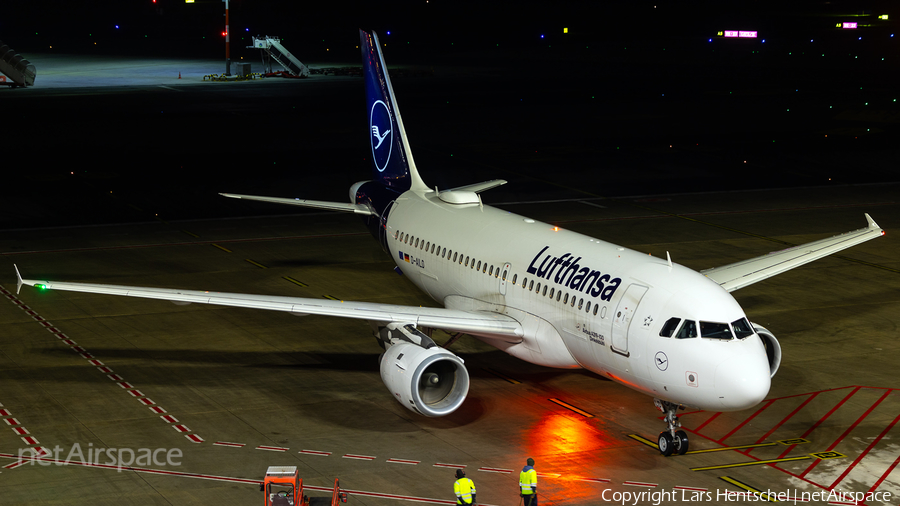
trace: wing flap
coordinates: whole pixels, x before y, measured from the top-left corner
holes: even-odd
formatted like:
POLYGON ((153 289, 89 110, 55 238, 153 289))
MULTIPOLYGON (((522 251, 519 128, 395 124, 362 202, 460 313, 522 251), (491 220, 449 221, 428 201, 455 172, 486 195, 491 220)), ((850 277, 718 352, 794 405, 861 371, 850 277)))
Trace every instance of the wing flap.
POLYGON ((747 286, 858 244, 881 236, 885 233, 869 215, 865 214, 868 223, 868 227, 828 238, 772 252, 762 256, 702 271, 702 273, 730 292, 747 286))
POLYGON ((325 315, 389 323, 393 322, 412 323, 418 325, 491 337, 521 337, 523 333, 521 324, 509 316, 496 313, 374 303, 246 294, 131 286, 62 282, 28 279, 22 279, 16 268, 19 285, 34 286, 42 290, 48 289, 155 299, 184 303, 195 303, 270 310, 302 314, 325 315))

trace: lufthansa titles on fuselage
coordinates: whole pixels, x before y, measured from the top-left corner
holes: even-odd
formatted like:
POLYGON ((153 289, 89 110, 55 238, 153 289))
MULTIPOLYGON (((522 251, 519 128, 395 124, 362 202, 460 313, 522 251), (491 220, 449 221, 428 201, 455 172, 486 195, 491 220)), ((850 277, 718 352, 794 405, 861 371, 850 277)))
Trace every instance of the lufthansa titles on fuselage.
POLYGON ((546 245, 533 259, 527 270, 528 273, 555 283, 576 291, 588 294, 593 297, 598 297, 602 300, 609 302, 622 281, 619 277, 614 278, 610 275, 580 264, 582 257, 575 257, 570 253, 566 253, 558 257, 548 254, 538 264, 540 257, 550 248, 546 245))

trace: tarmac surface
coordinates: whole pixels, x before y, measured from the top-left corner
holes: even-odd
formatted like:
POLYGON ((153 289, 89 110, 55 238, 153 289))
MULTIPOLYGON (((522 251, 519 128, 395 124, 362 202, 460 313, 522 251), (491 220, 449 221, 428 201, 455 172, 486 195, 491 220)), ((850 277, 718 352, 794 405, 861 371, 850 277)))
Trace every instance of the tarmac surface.
MULTIPOLYGON (((755 491, 796 494, 835 491, 882 494, 858 504, 896 504, 900 489, 898 342, 900 283, 898 186, 886 168, 896 161, 892 122, 881 122, 881 136, 869 137, 864 161, 828 183, 827 157, 860 152, 845 138, 840 146, 806 150, 821 128, 859 128, 853 119, 806 117, 794 131, 777 134, 791 148, 775 153, 744 182, 732 183, 741 152, 720 137, 702 137, 695 117, 674 138, 710 138, 710 150, 667 152, 659 132, 643 132, 622 116, 624 156, 592 143, 589 131, 573 141, 575 119, 547 132, 537 159, 526 149, 532 138, 491 131, 513 106, 482 110, 483 122, 470 121, 483 91, 459 92, 472 105, 437 115, 443 105, 428 101, 430 87, 446 93, 484 69, 449 75, 436 68, 434 78, 412 78, 394 83, 425 182, 447 187, 501 177, 511 183, 483 195, 486 203, 657 256, 700 270, 866 226, 866 211, 887 231, 886 236, 735 292, 748 317, 776 334, 785 356, 766 399, 757 408, 735 413, 685 412, 680 416, 696 453, 665 459, 649 444, 664 426, 650 398, 587 372, 546 369, 519 361, 466 336, 449 347, 465 360, 472 379, 469 398, 458 412, 438 420, 419 417, 392 401, 378 374, 379 349, 365 324, 356 321, 22 288, 17 295, 12 263, 29 278, 428 305, 435 304, 392 270, 393 263, 352 215, 306 212, 220 198, 216 190, 344 200, 347 186, 366 175, 364 123, 360 118, 361 80, 323 75, 305 80, 191 84, 191 88, 148 82, 104 88, 30 88, 0 99, 29 125, 41 125, 29 112, 54 113, 56 122, 12 138, 39 150, 42 143, 73 156, 69 166, 22 155, 13 165, 33 168, 13 175, 0 244, 8 275, 0 312, 0 496, 5 504, 248 504, 261 498, 257 485, 269 465, 297 465, 312 497, 325 498, 337 477, 353 504, 452 504, 453 469, 463 466, 477 485, 479 505, 517 505, 517 475, 527 456, 536 459, 541 504, 595 504, 641 493, 638 504, 721 503, 755 491), (230 145, 190 139, 192 119, 218 125, 233 112, 238 126, 229 130, 230 145), (163 452, 120 471, 107 457, 163 448, 163 452), (42 447, 69 463, 18 461, 21 450, 42 447), (161 103, 177 120, 155 121, 161 103)), ((673 122, 692 97, 660 110, 658 123, 673 122)), ((526 113, 545 126, 553 104, 541 103, 526 113)), ((492 82, 502 89, 508 78, 494 75, 492 82)), ((756 125, 752 137, 773 133, 756 125)))

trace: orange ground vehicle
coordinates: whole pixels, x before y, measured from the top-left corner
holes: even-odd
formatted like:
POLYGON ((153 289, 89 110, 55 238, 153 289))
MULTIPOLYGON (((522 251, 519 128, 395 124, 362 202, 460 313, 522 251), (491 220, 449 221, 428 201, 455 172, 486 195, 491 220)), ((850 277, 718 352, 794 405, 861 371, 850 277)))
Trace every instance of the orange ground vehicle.
MULTIPOLYGON (((259 489, 264 492, 264 506, 309 506, 309 497, 303 494, 303 484, 296 466, 270 466, 267 470, 264 480, 259 489)), ((336 506, 342 502, 347 502, 347 493, 340 490, 339 480, 335 479, 334 487, 332 493, 331 505, 336 506)))

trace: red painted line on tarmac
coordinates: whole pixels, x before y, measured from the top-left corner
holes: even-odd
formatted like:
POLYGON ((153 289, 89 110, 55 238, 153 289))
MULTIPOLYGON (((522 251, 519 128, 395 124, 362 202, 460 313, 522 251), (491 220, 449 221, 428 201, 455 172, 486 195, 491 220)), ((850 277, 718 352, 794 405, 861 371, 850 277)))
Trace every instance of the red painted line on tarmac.
POLYGON ((189 440, 194 443, 201 443, 204 441, 201 437, 196 434, 188 434, 184 436, 189 440))
POLYGON ((432 466, 435 467, 440 467, 458 469, 463 469, 467 467, 466 465, 461 465, 442 463, 436 463, 432 466))
POLYGON ((51 323, 45 320, 41 319, 40 321, 39 319, 39 323, 46 328, 46 327, 50 327, 52 326, 51 323))
POLYGON ((112 371, 113 370, 108 367, 104 366, 102 367, 98 367, 98 371, 99 370, 103 373, 111 373, 112 371))
MULTIPOLYGON (((790 419, 805 406, 814 398, 820 393, 818 392, 814 392, 796 408, 758 440, 756 444, 760 443, 765 440, 779 428, 790 419)), ((754 448, 751 448, 746 450, 745 454, 749 454, 749 452, 754 448)))
POLYGON ((26 428, 22 427, 15 427, 11 429, 18 435, 22 436, 30 434, 30 433, 26 428))
POLYGON ((16 418, 5 418, 4 420, 7 424, 8 425, 18 425, 20 424, 16 418))
POLYGON ((386 462, 393 463, 405 464, 410 465, 416 465, 420 463, 421 461, 410 460, 402 459, 397 459, 391 458, 386 460, 386 462))
POLYGON ((40 444, 38 440, 32 436, 27 436, 20 438, 28 445, 35 445, 40 444))
MULTIPOLYGON (((137 400, 146 406, 151 406, 155 404, 155 402, 148 398, 144 397, 145 398, 140 398, 137 400)), ((157 413, 163 413, 167 412, 164 409, 156 407, 150 407, 150 409, 157 413), (156 409, 158 409, 161 411, 156 411, 156 409)))
POLYGON ((541 477, 558 478, 562 476, 562 475, 558 473, 554 473, 536 472, 536 475, 541 477))
POLYGON ((144 394, 138 390, 136 389, 132 389, 134 390, 129 390, 128 393, 134 397, 144 397, 144 394))
POLYGON ((262 446, 264 445, 258 446, 254 449, 260 450, 273 451, 283 452, 289 450, 289 448, 285 447, 264 446, 262 446))
POLYGON ((699 432, 704 427, 711 422, 720 415, 722 414, 721 412, 717 412, 708 419, 702 424, 695 429, 695 430, 699 432))
POLYGON ((654 488, 658 486, 658 484, 652 483, 643 482, 629 481, 624 481, 622 485, 636 486, 654 488))
POLYGON ((734 429, 718 440, 719 443, 724 444, 724 441, 728 439, 732 435, 743 427, 753 419, 760 414, 773 403, 776 401, 770 399, 765 405, 761 407, 749 417, 745 419, 742 423, 738 424, 734 429))
POLYGON ((86 350, 80 346, 79 346, 75 345, 77 346, 72 346, 72 348, 75 352, 82 353, 80 352, 85 352, 86 350))
POLYGON ((21 461, 14 462, 5 466, 3 466, 3 469, 13 469, 27 463, 27 461, 23 460, 19 460, 21 461))
POLYGON ((511 469, 496 468, 488 467, 482 467, 477 470, 480 471, 497 473, 508 474, 513 472, 513 470, 511 469))
POLYGON ((346 454, 341 457, 344 458, 360 460, 373 460, 377 457, 371 456, 360 455, 352 454, 346 454))
POLYGON ((302 450, 297 453, 314 455, 323 456, 329 456, 333 453, 332 452, 328 452, 309 450, 302 450))
POLYGON ((93 359, 95 360, 90 360, 91 365, 100 366, 106 365, 104 363, 99 360, 93 359))
POLYGON ((164 415, 159 417, 168 423, 178 423, 179 421, 174 417, 170 415, 164 415))
MULTIPOLYGON (((857 386, 820 419, 802 435, 799 437, 805 438, 816 428, 824 422, 828 418, 851 397, 860 390, 861 387, 857 386)), ((779 459, 783 458, 797 445, 791 445, 780 455, 776 458, 779 459)))
POLYGON ((77 345, 77 343, 73 340, 68 338, 61 341, 71 346, 77 345))
POLYGON ((121 388, 126 389, 130 389, 134 388, 134 386, 127 382, 122 381, 117 383, 121 388))
POLYGON ((0 416, 10 416, 10 412, 6 409, 0 409, 0 416))
POLYGON ((829 488, 833 490, 838 483, 845 478, 845 477, 869 452, 900 420, 900 415, 898 415, 864 450, 832 484, 829 488))
POLYGON ((86 352, 83 352, 79 354, 86 359, 91 359, 95 358, 91 354, 86 352))
POLYGON ((59 329, 55 328, 57 327, 49 326, 51 327, 47 327, 47 330, 52 333, 56 334, 59 333, 59 329))
MULTIPOLYGON (((888 390, 874 403, 851 425, 824 451, 831 451, 859 424, 891 393, 892 391, 888 390)), ((802 472, 800 476, 804 477, 821 462, 821 459, 816 459, 806 470, 802 472)), ((848 470, 852 468, 852 465, 848 470)))
POLYGON ((876 482, 872 486, 867 492, 872 492, 876 490, 886 478, 890 475, 900 462, 900 454, 890 466, 886 470, 876 482))
POLYGON ((223 442, 219 441, 221 442, 216 442, 212 444, 215 446, 219 446, 238 447, 243 447, 247 445, 241 443, 223 442))
POLYGON ((187 426, 183 425, 174 425, 173 427, 176 431, 181 432, 190 432, 190 430, 187 426))
POLYGON ((122 381, 123 379, 120 375, 116 374, 108 374, 107 377, 114 381, 122 381))

